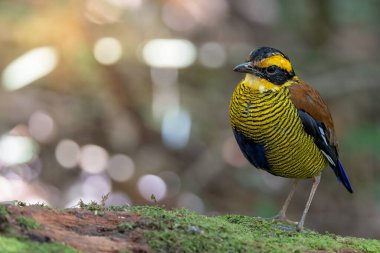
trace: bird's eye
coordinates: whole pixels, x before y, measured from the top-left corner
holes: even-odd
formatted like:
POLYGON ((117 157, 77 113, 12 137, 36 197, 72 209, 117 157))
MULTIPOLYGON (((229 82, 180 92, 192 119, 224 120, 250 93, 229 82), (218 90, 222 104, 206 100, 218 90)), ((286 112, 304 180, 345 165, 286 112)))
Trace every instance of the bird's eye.
POLYGON ((277 67, 273 65, 271 66, 270 66, 266 68, 266 72, 269 74, 274 74, 276 72, 277 68, 277 67))

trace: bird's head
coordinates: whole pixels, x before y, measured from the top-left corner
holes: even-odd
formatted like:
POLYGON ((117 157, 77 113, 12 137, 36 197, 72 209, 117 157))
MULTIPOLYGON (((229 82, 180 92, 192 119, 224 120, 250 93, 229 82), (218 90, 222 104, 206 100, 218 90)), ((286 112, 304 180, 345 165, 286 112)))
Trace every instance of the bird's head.
POLYGON ((276 49, 268 47, 259 47, 252 51, 249 56, 246 62, 243 63, 236 66, 233 70, 239 72, 247 74, 245 78, 246 83, 247 83, 255 89, 262 91, 271 90, 278 90, 284 87, 291 85, 297 78, 294 71, 290 61, 288 57, 280 51, 276 49))

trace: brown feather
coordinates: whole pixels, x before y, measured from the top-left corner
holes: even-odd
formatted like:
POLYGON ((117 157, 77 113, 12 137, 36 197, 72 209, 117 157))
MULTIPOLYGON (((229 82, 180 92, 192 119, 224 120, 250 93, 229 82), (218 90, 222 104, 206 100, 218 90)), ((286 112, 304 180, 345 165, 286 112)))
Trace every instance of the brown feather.
POLYGON ((289 85, 290 94, 290 98, 293 103, 297 109, 301 109, 306 112, 315 119, 323 123, 326 127, 328 131, 328 139, 331 145, 337 146, 335 135, 335 132, 332 117, 330 112, 326 104, 321 97, 318 91, 303 81, 301 79, 300 81, 290 86, 289 85))

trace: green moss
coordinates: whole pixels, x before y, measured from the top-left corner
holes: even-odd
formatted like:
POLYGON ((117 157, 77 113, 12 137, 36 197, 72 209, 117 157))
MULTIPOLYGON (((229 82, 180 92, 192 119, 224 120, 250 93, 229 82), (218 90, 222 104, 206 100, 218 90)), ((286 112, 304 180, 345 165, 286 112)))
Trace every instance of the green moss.
POLYGON ((125 232, 133 229, 134 227, 134 225, 133 224, 128 222, 123 222, 125 223, 122 223, 117 226, 118 230, 120 233, 124 233, 125 232))
POLYGON ((82 199, 81 198, 78 204, 81 209, 89 210, 90 211, 94 211, 96 215, 101 215, 108 209, 104 206, 106 206, 106 201, 108 200, 109 194, 108 192, 106 195, 103 195, 101 200, 100 203, 95 202, 97 201, 92 201, 89 203, 84 203, 82 199))
POLYGON ((39 223, 32 218, 24 216, 20 216, 16 218, 17 223, 21 226, 27 229, 35 229, 39 227, 40 225, 39 223))
POLYGON ((0 205, 0 217, 7 217, 9 216, 9 212, 7 208, 8 207, 4 205, 0 205))
MULTIPOLYGON (((295 226, 261 218, 238 215, 228 215, 211 217, 197 214, 190 211, 181 209, 175 210, 167 210, 154 206, 144 206, 136 207, 122 206, 106 207, 93 202, 89 204, 83 204, 83 208, 97 212, 129 212, 133 218, 121 220, 114 232, 129 235, 132 231, 136 232, 135 236, 140 236, 141 231, 149 247, 155 252, 261 252, 300 252, 366 252, 371 253, 380 252, 380 241, 349 237, 343 237, 327 233, 321 234, 311 230, 306 230, 300 233, 295 231, 295 226)), ((29 237, 20 235, 17 228, 14 232, 10 229, 4 234, 8 237, 0 237, 0 252, 77 252, 61 244, 28 242, 29 237)), ((31 229, 39 228, 39 224, 32 218, 19 215, 16 219, 17 224, 25 228, 21 232, 29 234, 31 229)), ((4 224, 13 223, 13 219, 7 209, 0 206, 0 217, 6 217, 4 224)), ((119 253, 126 253, 134 249, 120 249, 119 253)), ((140 240, 143 245, 144 240, 140 240)))
POLYGON ((175 210, 169 211, 156 207, 131 207, 129 211, 136 212, 147 219, 140 221, 141 225, 146 228, 144 235, 150 247, 158 252, 301 252, 317 250, 332 251, 336 251, 340 249, 351 249, 360 252, 380 252, 380 241, 338 236, 329 234, 320 234, 310 230, 306 230, 300 233, 295 231, 295 226, 255 217, 250 217, 238 215, 230 215, 211 217, 196 214, 186 210, 175 210))
POLYGON ((91 201, 90 203, 84 203, 81 199, 78 204, 81 209, 83 209, 91 211, 102 211, 104 210, 104 206, 103 206, 99 204, 95 201, 91 201))
POLYGON ((35 253, 51 253, 55 252, 64 253, 76 253, 79 252, 65 245, 56 243, 42 243, 30 242, 19 240, 15 238, 0 237, 0 252, 3 253, 18 253, 22 252, 35 253))
POLYGON ((0 232, 6 232, 8 230, 9 226, 9 222, 8 220, 9 216, 9 212, 6 206, 4 205, 0 205, 0 232))
POLYGON ((121 212, 130 210, 130 206, 126 206, 126 205, 124 206, 110 206, 105 209, 108 211, 112 211, 121 212))

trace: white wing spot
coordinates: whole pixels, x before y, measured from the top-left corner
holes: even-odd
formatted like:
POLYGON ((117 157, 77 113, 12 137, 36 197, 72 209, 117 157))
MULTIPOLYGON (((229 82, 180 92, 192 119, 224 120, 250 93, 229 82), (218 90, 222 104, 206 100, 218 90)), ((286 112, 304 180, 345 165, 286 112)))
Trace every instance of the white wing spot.
POLYGON ((334 166, 336 166, 336 165, 330 156, 326 154, 322 149, 321 151, 322 153, 326 158, 329 162, 331 164, 334 166))
POLYGON ((326 145, 329 145, 326 139, 324 130, 320 127, 319 128, 320 132, 323 139, 326 145))

